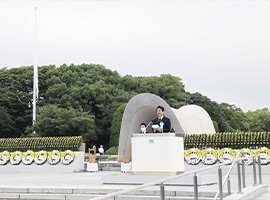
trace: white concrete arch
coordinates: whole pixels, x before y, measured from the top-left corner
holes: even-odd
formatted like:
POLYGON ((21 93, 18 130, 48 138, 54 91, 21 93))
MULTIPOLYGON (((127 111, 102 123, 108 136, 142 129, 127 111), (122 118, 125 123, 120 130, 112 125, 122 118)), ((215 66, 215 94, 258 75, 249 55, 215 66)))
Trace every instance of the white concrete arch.
MULTIPOLYGON (((130 100, 125 108, 121 124, 120 134, 119 139, 118 157, 118 161, 122 161, 122 148, 131 148, 131 134, 140 132, 140 124, 143 122, 147 124, 157 117, 156 113, 156 109, 159 105, 164 107, 165 116, 171 118, 171 128, 177 133, 193 133, 197 134, 204 133, 216 133, 211 119, 209 115, 202 107, 195 105, 187 105, 182 107, 178 109, 171 108, 163 99, 156 95, 148 93, 142 93, 135 96, 130 100)), ((147 128, 147 132, 152 132, 151 125, 147 128)))
MULTIPOLYGON (((131 148, 131 134, 140 132, 140 124, 143 122, 147 124, 152 120, 157 117, 156 112, 156 107, 160 105, 164 107, 165 116, 171 118, 171 126, 175 132, 180 133, 184 133, 178 120, 175 114, 171 108, 163 99, 156 95, 148 93, 142 93, 133 97, 128 103, 124 111, 121 126, 119 140, 119 144, 118 153, 119 157, 118 160, 122 162, 122 148, 131 148)), ((151 132, 151 125, 147 128, 147 132, 151 132)))
POLYGON ((215 133, 215 129, 214 128, 213 123, 208 113, 202 107, 195 105, 187 105, 182 107, 177 110, 173 109, 176 115, 179 122, 180 122, 181 126, 183 129, 184 133, 200 134, 205 133, 215 133))

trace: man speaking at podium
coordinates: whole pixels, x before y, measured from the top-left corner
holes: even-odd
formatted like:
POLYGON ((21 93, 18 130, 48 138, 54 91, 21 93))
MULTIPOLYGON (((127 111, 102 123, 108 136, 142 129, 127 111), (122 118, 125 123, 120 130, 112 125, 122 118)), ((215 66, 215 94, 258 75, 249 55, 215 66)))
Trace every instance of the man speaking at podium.
POLYGON ((153 120, 153 124, 152 129, 154 133, 157 133, 170 132, 171 128, 171 123, 170 119, 164 116, 164 107, 160 106, 158 106, 156 110, 158 118, 157 116, 157 118, 153 120))

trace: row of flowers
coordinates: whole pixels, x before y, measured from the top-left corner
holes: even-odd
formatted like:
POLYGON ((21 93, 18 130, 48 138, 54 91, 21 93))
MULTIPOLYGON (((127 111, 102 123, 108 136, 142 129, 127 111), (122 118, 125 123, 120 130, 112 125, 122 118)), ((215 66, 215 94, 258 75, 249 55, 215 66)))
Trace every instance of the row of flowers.
POLYGON ((267 132, 224 132, 226 133, 200 134, 185 134, 184 139, 185 149, 194 148, 194 147, 202 149, 203 148, 220 148, 230 147, 234 149, 239 148, 252 148, 257 146, 258 147, 266 147, 270 148, 270 132, 266 133, 267 132))
MULTIPOLYGON (((185 160, 188 164, 195 165, 196 165, 202 161, 203 164, 208 165, 212 165, 214 164, 218 161, 222 163, 230 162, 234 160, 236 156, 236 151, 231 148, 222 148, 222 149, 218 151, 213 148, 209 148, 202 150, 202 151, 197 148, 191 148, 186 151, 184 155, 185 160)), ((239 154, 239 158, 243 157, 241 156, 248 158, 244 161, 245 165, 250 165, 253 163, 253 159, 252 155, 260 155, 260 160, 262 165, 266 165, 270 163, 270 151, 267 147, 263 147, 262 148, 258 148, 258 149, 253 151, 253 150, 247 148, 243 148, 239 150, 241 152, 245 154, 239 154)), ((258 157, 255 157, 256 162, 258 162, 258 157)))
POLYGON ((59 137, 41 137, 19 138, 0 138, 0 152, 5 151, 13 152, 14 151, 20 151, 24 152, 28 150, 32 150, 36 152, 41 150, 52 151, 55 149, 62 151, 69 149, 74 151, 78 150, 82 142, 82 136, 63 136, 59 137))
POLYGON ((74 160, 75 156, 74 152, 70 150, 68 150, 61 152, 57 150, 54 150, 50 152, 43 150, 37 152, 31 151, 33 150, 29 150, 25 152, 17 151, 11 152, 11 153, 7 151, 0 152, 0 165, 5 165, 9 163, 13 165, 18 165, 22 163, 26 165, 31 165, 32 163, 36 163, 37 165, 41 165, 45 163, 46 161, 51 165, 55 165, 59 163, 60 161, 65 165, 69 165, 74 160))

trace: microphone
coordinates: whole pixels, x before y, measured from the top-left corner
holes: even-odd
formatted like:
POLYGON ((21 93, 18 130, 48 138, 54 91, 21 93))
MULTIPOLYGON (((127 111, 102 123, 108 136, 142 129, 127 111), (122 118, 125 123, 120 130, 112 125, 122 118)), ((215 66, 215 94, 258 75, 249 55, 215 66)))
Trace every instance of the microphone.
POLYGON ((154 122, 152 120, 147 124, 146 129, 147 129, 150 124, 154 122))

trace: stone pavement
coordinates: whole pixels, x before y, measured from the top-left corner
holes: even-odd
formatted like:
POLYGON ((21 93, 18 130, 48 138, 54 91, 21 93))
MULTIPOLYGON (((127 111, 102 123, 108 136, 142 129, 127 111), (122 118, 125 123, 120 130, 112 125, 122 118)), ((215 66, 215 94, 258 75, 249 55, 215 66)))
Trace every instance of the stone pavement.
MULTIPOLYGON (((0 173, 0 192, 2 192, 6 189, 14 189, 14 191, 25 188, 33 188, 31 189, 39 188, 48 189, 52 188, 61 190, 69 188, 78 189, 96 189, 119 190, 137 186, 131 185, 127 185, 103 184, 101 180, 102 180, 102 176, 115 175, 124 176, 128 174, 123 173, 116 171, 101 171, 93 173, 88 172, 72 173, 0 173)), ((217 174, 207 173, 198 174, 202 182, 217 182, 218 179, 217 174)), ((192 192, 194 187, 188 186, 166 186, 165 189, 166 191, 173 190, 188 191, 192 192)), ((237 174, 233 174, 230 176, 232 192, 237 192, 238 187, 237 180, 237 174)), ((214 192, 218 191, 218 185, 216 184, 214 185, 204 186, 200 186, 198 190, 201 191, 210 191, 214 192)), ((246 174, 246 186, 249 186, 253 185, 253 174, 246 174)), ((270 192, 263 194, 259 197, 255 198, 255 200, 270 200, 270 192)), ((262 178, 263 180, 263 184, 270 184, 270 174, 264 174, 262 178)), ((160 190, 159 186, 153 186, 145 189, 148 190, 154 190, 158 191, 160 190)), ((223 191, 227 192, 226 184, 223 191)), ((193 179, 193 176, 190 176, 190 179, 193 179)))

